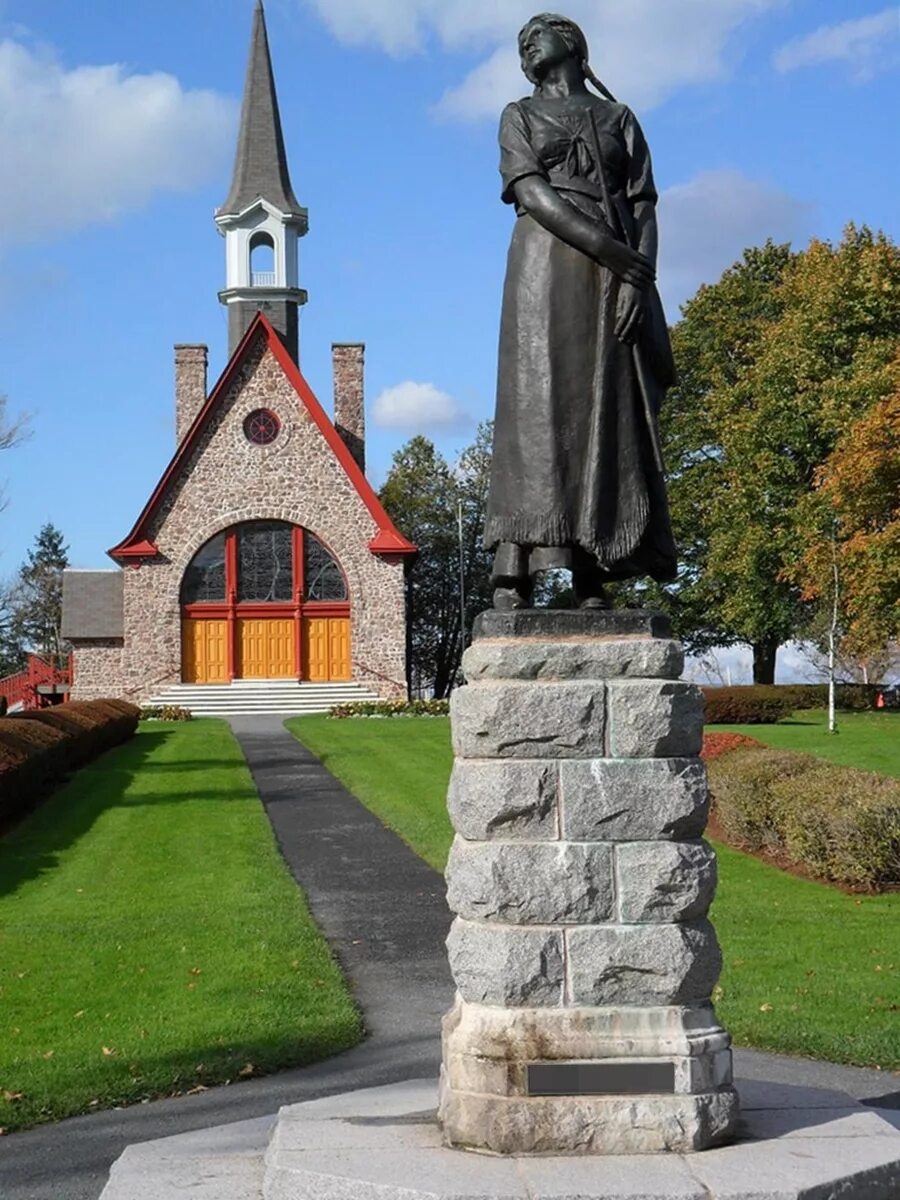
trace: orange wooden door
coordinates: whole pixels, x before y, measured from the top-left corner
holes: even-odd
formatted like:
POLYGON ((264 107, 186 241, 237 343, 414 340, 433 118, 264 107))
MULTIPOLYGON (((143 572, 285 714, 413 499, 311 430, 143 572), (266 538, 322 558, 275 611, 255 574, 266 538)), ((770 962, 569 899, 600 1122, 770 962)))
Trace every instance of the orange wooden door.
POLYGON ((189 683, 228 683, 227 654, 227 622, 223 620, 202 620, 186 618, 182 622, 182 680, 189 683))
POLYGON ((297 677, 294 650, 294 624, 292 619, 269 618, 255 619, 246 618, 238 620, 237 625, 239 676, 243 678, 260 678, 265 679, 297 677))
POLYGON ((351 672, 350 645, 350 618, 328 618, 329 679, 333 681, 350 681, 352 677, 351 672))
POLYGON ((350 644, 350 618, 306 617, 303 621, 303 638, 305 665, 305 678, 311 682, 349 681, 351 677, 350 644))
POLYGON ((328 680, 328 618, 303 618, 303 640, 305 664, 305 678, 312 682, 323 682, 328 680))

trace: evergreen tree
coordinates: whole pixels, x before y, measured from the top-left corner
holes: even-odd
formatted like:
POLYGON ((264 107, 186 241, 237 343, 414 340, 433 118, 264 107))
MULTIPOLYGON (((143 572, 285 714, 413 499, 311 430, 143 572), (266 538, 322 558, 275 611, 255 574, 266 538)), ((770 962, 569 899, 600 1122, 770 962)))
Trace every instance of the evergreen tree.
POLYGON ((61 630, 62 604, 62 574, 68 563, 68 550, 60 530, 48 522, 40 530, 21 570, 13 592, 13 633, 19 647, 51 658, 61 666, 64 657, 61 630))
POLYGON ((481 545, 490 464, 491 426, 480 426, 474 443, 463 451, 453 469, 425 436, 415 436, 394 454, 392 467, 379 496, 396 524, 418 547, 418 557, 409 574, 407 586, 408 656, 408 684, 411 695, 431 693, 438 698, 446 697, 458 679, 463 640, 468 636, 475 616, 490 605, 490 557, 481 545), (465 607, 464 624, 461 597, 461 583, 465 607))

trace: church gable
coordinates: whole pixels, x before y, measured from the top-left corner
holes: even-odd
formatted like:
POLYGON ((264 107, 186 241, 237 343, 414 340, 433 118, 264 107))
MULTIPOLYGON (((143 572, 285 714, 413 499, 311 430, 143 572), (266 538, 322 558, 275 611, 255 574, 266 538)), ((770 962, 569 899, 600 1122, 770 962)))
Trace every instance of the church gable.
MULTIPOLYGON (((326 536, 325 527, 345 526, 349 520, 372 554, 409 555, 416 551, 394 526, 354 458, 266 318, 259 313, 188 432, 129 536, 108 552, 119 562, 152 560, 159 552, 170 558, 182 538, 171 527, 170 514, 191 517, 191 509, 205 528, 227 514, 246 518, 275 514, 276 510, 308 511, 311 526, 326 536)), ((346 544, 346 527, 340 540, 346 544)))

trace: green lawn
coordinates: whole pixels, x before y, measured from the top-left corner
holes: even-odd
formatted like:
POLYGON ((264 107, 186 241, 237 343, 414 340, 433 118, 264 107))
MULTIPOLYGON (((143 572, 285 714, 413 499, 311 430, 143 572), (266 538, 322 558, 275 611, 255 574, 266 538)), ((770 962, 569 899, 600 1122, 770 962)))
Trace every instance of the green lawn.
POLYGON ((446 809, 447 785, 452 765, 448 717, 335 719, 322 715, 290 718, 285 724, 386 826, 399 834, 421 858, 443 873, 453 833, 446 809))
POLYGON ((837 713, 837 733, 830 734, 827 727, 827 712, 823 710, 802 711, 774 725, 712 725, 709 729, 743 733, 773 747, 808 752, 840 764, 900 777, 900 712, 891 711, 852 713, 837 713))
MULTIPOLYGON (((900 894, 854 897, 820 884, 799 879, 727 847, 716 846, 720 857, 720 884, 713 915, 726 960, 716 999, 720 1016, 739 1044, 842 1062, 892 1069, 900 1068, 900 1040, 896 1034, 900 1004, 900 954, 896 943, 900 920, 900 894)), ((291 719, 287 726, 388 826, 435 868, 443 870, 452 835, 444 804, 451 759, 447 719, 332 720, 316 716, 291 719)), ((855 722, 847 721, 842 739, 848 754, 853 743, 855 722)), ((890 738, 889 727, 881 724, 876 732, 890 738)), ((751 727, 754 736, 773 727, 751 727)), ((806 727, 809 736, 817 737, 817 726, 806 727)))
POLYGON ((359 1016, 336 966, 279 854, 238 745, 224 722, 201 720, 178 725, 146 724, 133 740, 80 771, 28 820, 0 841, 0 1126, 10 1130, 96 1108, 182 1091, 327 1057, 357 1042, 362 1034, 359 1016))

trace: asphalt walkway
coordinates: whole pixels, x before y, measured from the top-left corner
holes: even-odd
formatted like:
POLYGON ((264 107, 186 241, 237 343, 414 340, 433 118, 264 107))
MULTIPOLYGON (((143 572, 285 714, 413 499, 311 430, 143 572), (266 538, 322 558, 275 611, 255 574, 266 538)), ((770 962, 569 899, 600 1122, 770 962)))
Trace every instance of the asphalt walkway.
MULTIPOLYGON (((362 1008, 369 1037, 360 1046, 325 1062, 191 1096, 78 1117, 0 1140, 0 1197, 4 1200, 98 1200, 111 1164, 129 1144, 274 1114, 283 1105, 359 1088, 436 1075, 440 1061, 440 1019, 452 1001, 452 985, 443 944, 450 921, 442 879, 372 815, 284 729, 280 717, 248 717, 231 719, 288 867, 307 896, 313 914, 334 949, 362 1008)), ((860 1100, 880 1099, 881 1106, 900 1107, 898 1079, 875 1072, 740 1050, 735 1052, 736 1075, 744 1078, 842 1090, 860 1100)))

